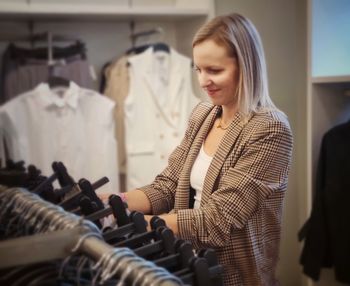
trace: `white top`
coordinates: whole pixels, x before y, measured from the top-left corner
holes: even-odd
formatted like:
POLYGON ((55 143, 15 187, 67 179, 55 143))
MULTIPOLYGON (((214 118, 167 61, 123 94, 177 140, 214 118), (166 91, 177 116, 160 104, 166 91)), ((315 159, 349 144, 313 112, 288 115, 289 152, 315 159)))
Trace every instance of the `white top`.
POLYGON ((202 146, 198 155, 194 163, 191 171, 190 180, 190 184, 191 186, 196 192, 194 199, 195 199, 194 207, 195 209, 199 208, 201 200, 201 196, 203 188, 205 177, 210 165, 213 158, 205 153, 204 149, 204 145, 202 143, 202 146))
POLYGON ((119 192, 119 186, 115 132, 114 109, 115 105, 113 101, 92 90, 81 88, 71 81, 69 87, 63 90, 51 90, 47 83, 42 83, 32 90, 16 97, 0 107, 0 133, 4 134, 11 158, 16 161, 24 160, 27 166, 31 163, 41 170, 43 175, 50 176, 53 172, 51 165, 53 161, 61 161, 76 182, 83 177, 92 183, 105 176, 111 181, 101 188, 97 192, 119 192))

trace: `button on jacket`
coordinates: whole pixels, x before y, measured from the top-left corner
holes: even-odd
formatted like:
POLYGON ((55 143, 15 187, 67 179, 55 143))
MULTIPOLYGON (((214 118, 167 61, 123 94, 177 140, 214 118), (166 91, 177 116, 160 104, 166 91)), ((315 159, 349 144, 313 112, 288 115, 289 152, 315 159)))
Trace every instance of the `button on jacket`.
POLYGON ((50 90, 48 84, 44 83, 40 84, 33 90, 18 96, 0 107, 0 129, 5 137, 11 159, 16 161, 24 160, 27 165, 33 164, 42 171, 43 175, 48 176, 53 173, 51 165, 53 161, 60 161, 64 163, 70 175, 76 180, 84 177, 92 183, 104 176, 108 177, 110 182, 101 188, 98 192, 117 192, 119 185, 117 165, 114 114, 114 102, 91 90, 81 88, 71 81, 69 87, 61 97, 50 90))
POLYGON ((150 185, 140 188, 149 198, 153 214, 160 214, 172 211, 177 214, 179 237, 191 241, 196 249, 211 247, 215 249, 220 263, 225 267, 224 279, 225 285, 278 285, 275 275, 278 257, 283 200, 287 186, 287 177, 291 159, 292 145, 292 136, 289 124, 285 115, 278 111, 260 112, 252 115, 245 121, 238 112, 229 127, 209 167, 204 183, 201 201, 199 209, 189 209, 190 179, 191 168, 210 129, 221 110, 221 107, 206 103, 201 103, 194 109, 185 135, 181 143, 170 156, 169 163, 165 170, 150 185))

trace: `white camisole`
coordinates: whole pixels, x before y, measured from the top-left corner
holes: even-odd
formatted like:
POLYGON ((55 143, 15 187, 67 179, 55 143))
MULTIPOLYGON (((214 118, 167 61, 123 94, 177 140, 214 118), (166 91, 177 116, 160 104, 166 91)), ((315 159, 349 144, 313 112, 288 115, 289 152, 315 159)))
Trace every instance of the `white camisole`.
POLYGON ((200 151, 194 163, 191 171, 190 180, 190 184, 191 186, 196 192, 194 199, 195 199, 194 205, 194 209, 198 209, 200 205, 202 192, 205 178, 207 172, 211 162, 213 158, 205 153, 204 149, 204 145, 202 144, 200 151))

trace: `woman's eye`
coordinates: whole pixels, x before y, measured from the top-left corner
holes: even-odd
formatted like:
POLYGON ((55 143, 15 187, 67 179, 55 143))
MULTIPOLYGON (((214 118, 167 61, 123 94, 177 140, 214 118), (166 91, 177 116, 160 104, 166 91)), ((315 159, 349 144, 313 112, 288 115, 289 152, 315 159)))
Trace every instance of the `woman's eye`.
POLYGON ((214 69, 209 69, 208 72, 210 74, 217 74, 222 70, 214 69))

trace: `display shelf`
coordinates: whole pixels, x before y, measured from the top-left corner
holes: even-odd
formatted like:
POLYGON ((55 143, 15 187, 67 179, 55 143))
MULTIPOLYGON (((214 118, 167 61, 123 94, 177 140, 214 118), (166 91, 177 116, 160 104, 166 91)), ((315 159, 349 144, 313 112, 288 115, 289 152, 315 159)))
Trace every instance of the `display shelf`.
POLYGON ((168 5, 128 6, 122 1, 117 4, 109 2, 89 2, 82 4, 81 3, 53 2, 44 3, 40 1, 27 3, 23 2, 18 2, 0 1, 0 14, 2 19, 16 18, 25 19, 49 19, 55 16, 55 19, 78 18, 86 18, 121 19, 144 19, 148 18, 154 20, 163 20, 165 19, 172 20, 197 17, 206 17, 211 14, 210 5, 201 5, 197 7, 193 5, 187 7, 184 5, 168 5))

